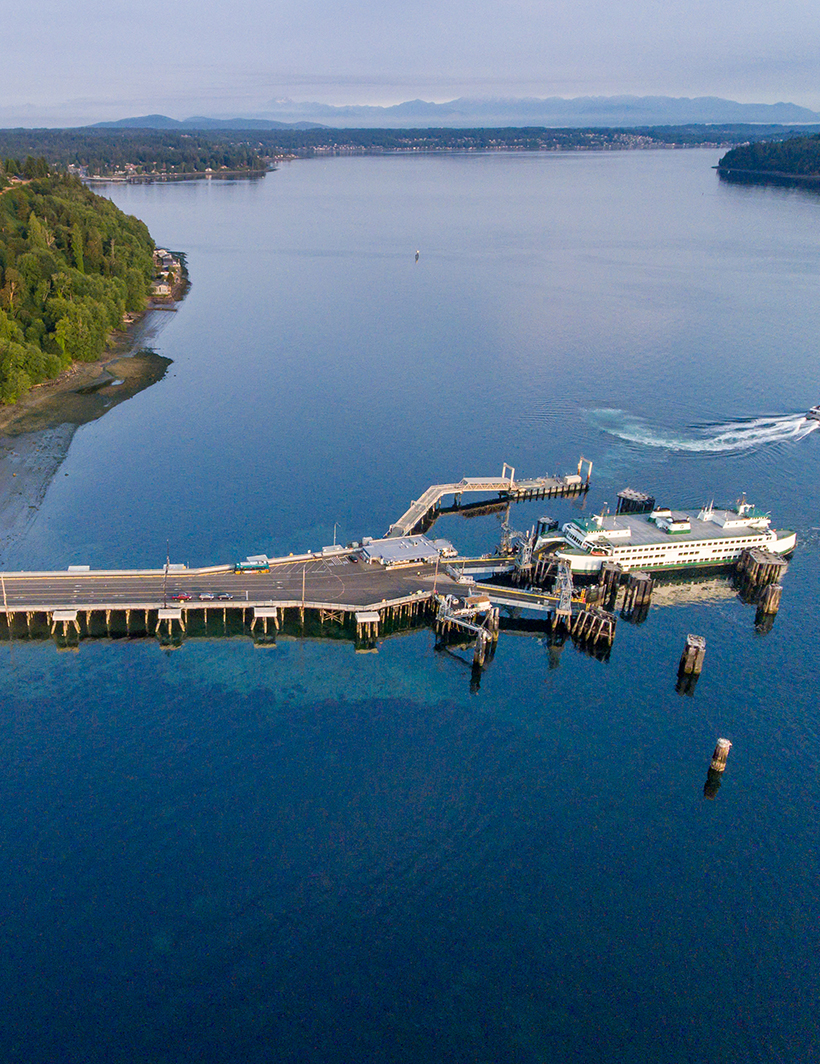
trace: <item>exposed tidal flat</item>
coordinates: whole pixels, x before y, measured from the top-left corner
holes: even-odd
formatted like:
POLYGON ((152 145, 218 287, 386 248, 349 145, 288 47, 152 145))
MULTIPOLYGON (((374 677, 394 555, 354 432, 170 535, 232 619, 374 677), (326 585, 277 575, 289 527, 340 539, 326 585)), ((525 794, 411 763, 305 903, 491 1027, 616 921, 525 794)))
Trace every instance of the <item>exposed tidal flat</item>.
POLYGON ((56 380, 35 387, 20 401, 0 409, 0 564, 4 560, 6 549, 22 540, 68 451, 75 433, 79 427, 101 417, 115 406, 162 379, 172 361, 143 345, 156 336, 164 322, 162 313, 149 311, 118 336, 105 358, 92 363, 76 363, 56 380))
MULTIPOLYGON (((691 151, 598 156, 336 159, 289 164, 260 181, 115 188, 111 195, 164 245, 186 249, 192 290, 152 344, 175 372, 79 429, 28 530, 7 545, 5 567, 159 564, 166 558, 199 564, 313 547, 381 532, 431 482, 497 472, 509 460, 522 475, 571 470, 580 452, 596 461, 587 507, 596 509, 629 483, 676 507, 747 496, 800 537, 775 625, 766 636, 723 582, 652 608, 644 625, 621 623, 609 662, 505 633, 474 694, 467 664, 434 650, 430 631, 384 640, 376 654, 356 655, 350 643, 290 640, 260 651, 247 639, 194 639, 169 652, 150 640, 84 641, 76 654, 26 640, 1 646, 4 936, 2 1056, 11 1061, 419 1061, 811 1060, 818 1041, 818 645, 817 434, 805 432, 800 413, 818 401, 816 199, 811 193, 722 185, 711 169, 718 153, 691 151), (692 698, 675 693, 676 664, 688 631, 707 636, 707 663, 692 698), (702 797, 716 736, 735 744, 716 800, 702 797)), ((448 517, 435 527, 466 551, 497 542, 498 517, 448 517)), ((511 523, 524 529, 545 511, 566 520, 576 502, 515 506, 511 523)))

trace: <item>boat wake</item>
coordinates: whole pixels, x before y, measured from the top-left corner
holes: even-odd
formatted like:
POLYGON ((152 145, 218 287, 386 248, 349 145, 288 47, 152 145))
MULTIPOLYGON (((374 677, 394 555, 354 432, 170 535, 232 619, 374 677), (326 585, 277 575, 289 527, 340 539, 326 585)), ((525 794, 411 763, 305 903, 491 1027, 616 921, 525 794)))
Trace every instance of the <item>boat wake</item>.
POLYGON ((589 410, 587 414, 589 421, 598 429, 633 444, 679 452, 714 453, 740 453, 757 449, 767 444, 798 441, 818 429, 820 421, 808 419, 802 413, 766 417, 693 427, 690 431, 668 431, 654 427, 642 419, 620 410, 606 408, 589 410))

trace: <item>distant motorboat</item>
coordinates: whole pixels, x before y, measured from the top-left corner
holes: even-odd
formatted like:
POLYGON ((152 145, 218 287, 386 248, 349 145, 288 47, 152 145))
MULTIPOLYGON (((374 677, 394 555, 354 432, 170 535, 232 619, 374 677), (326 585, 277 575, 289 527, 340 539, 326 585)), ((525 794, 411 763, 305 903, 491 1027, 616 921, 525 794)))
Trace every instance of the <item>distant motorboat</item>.
POLYGON ((805 416, 807 419, 820 421, 820 405, 815 405, 810 408, 805 416))

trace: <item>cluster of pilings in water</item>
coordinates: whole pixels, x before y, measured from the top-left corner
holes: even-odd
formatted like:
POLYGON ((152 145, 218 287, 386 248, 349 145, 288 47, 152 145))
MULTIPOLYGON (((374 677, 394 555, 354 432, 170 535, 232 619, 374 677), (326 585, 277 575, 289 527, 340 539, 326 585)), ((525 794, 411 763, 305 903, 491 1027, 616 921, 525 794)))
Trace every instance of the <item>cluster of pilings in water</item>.
POLYGON ((617 494, 618 501, 616 513, 621 514, 635 514, 650 513, 655 507, 655 497, 627 487, 617 494))
POLYGON ((616 618, 610 607, 603 605, 604 596, 593 589, 593 594, 587 594, 581 603, 576 599, 569 567, 565 562, 555 561, 547 568, 540 568, 540 563, 533 566, 533 574, 545 582, 552 576, 556 605, 551 617, 551 629, 556 632, 565 631, 577 645, 597 649, 604 648, 608 651, 614 641, 617 623, 616 618))
POLYGON ((645 620, 649 610, 655 580, 648 574, 638 571, 626 573, 617 562, 606 561, 600 571, 598 584, 587 591, 587 602, 597 602, 606 603, 609 610, 615 611, 620 588, 625 588, 621 604, 621 617, 634 623, 640 624, 645 620))
MULTIPOLYGON (((596 589, 587 592, 584 599, 576 597, 569 565, 554 558, 533 559, 532 545, 546 524, 555 525, 549 518, 542 518, 535 529, 525 536, 519 533, 512 533, 515 549, 515 570, 512 576, 512 585, 527 584, 527 592, 536 595, 535 607, 541 610, 545 608, 544 597, 536 590, 552 585, 547 597, 555 604, 547 609, 546 626, 554 633, 563 632, 571 636, 576 645, 593 649, 596 653, 603 648, 607 653, 614 641, 617 622, 612 609, 602 605, 606 597, 596 589)), ((527 608, 527 601, 521 599, 521 608, 527 608)))
POLYGON ((576 643, 594 646, 604 644, 610 648, 615 638, 616 618, 612 613, 600 607, 592 605, 581 610, 571 618, 571 627, 567 628, 576 643))
POLYGON ((750 548, 741 552, 735 567, 735 577, 741 599, 756 606, 755 626, 762 631, 770 630, 780 607, 783 589, 780 580, 787 567, 787 562, 783 557, 760 548, 750 548))
POLYGON ((319 611, 319 622, 323 625, 330 623, 338 624, 340 634, 347 635, 353 623, 355 625, 355 643, 357 651, 366 651, 375 649, 378 640, 389 635, 427 626, 435 615, 438 601, 431 594, 383 606, 355 611, 343 615, 338 611, 327 610, 319 611))

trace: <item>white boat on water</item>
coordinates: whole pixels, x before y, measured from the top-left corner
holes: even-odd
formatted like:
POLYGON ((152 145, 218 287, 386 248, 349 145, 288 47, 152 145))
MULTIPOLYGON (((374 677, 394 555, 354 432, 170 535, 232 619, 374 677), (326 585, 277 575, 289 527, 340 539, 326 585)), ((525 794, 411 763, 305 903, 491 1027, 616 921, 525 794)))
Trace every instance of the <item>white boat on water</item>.
POLYGON ((562 532, 565 545, 555 551, 557 557, 567 562, 575 574, 593 574, 599 571, 605 561, 617 562, 624 570, 665 571, 732 566, 744 549, 758 547, 782 556, 793 552, 797 533, 770 528, 770 515, 757 510, 742 498, 734 509, 714 509, 711 505, 696 513, 659 508, 643 514, 601 514, 590 517, 578 517, 563 525, 562 532))
POLYGON ((815 405, 810 408, 806 414, 805 417, 810 420, 816 420, 820 421, 820 405, 815 405))

